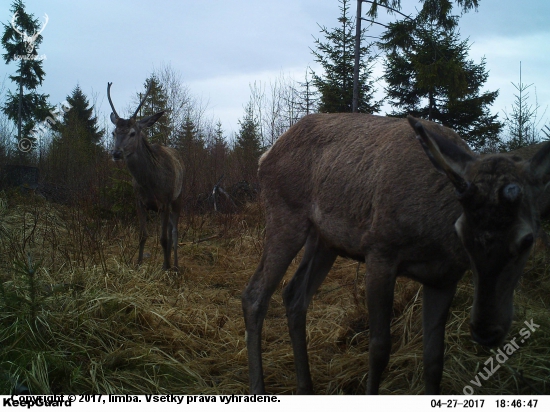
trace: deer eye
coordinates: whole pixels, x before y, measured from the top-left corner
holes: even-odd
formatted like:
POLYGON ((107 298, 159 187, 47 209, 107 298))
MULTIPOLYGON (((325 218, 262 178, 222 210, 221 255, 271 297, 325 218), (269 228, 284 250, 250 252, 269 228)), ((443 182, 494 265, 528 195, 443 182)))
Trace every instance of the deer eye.
POLYGON ((136 133, 134 132, 136 131, 131 131, 130 133, 130 137, 134 137, 136 133))
POLYGON ((528 234, 521 239, 519 243, 519 249, 521 252, 525 251, 530 248, 533 244, 534 242, 534 238, 533 234, 528 234))

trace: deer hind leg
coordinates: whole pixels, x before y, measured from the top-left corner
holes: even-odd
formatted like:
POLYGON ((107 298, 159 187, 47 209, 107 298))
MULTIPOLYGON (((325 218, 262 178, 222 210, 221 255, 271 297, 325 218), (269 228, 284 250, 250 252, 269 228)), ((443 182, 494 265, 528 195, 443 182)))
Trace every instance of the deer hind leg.
POLYGON ((378 394, 379 387, 382 374, 388 364, 391 348, 391 343, 390 324, 392 315, 394 292, 396 276, 396 268, 389 262, 373 253, 366 258, 367 267, 366 286, 367 304, 369 315, 370 343, 369 341, 369 372, 367 382, 367 394, 378 394))
POLYGON ((164 257, 163 270, 167 270, 170 269, 171 241, 172 234, 171 230, 170 217, 170 210, 168 206, 163 208, 161 214, 162 218, 161 229, 160 241, 164 252, 164 257))
POLYGON ((179 266, 178 263, 178 256, 177 252, 178 244, 178 226, 180 214, 180 209, 179 205, 173 205, 170 214, 170 221, 172 230, 171 234, 171 238, 172 242, 171 247, 173 248, 174 256, 174 267, 177 271, 179 266))
POLYGON ((147 211, 145 206, 138 198, 136 207, 137 211, 140 229, 139 230, 139 240, 138 265, 142 264, 143 258, 144 247, 148 237, 147 224, 147 211))
POLYGON ((306 328, 306 316, 308 307, 313 296, 326 277, 336 258, 337 254, 325 245, 319 237, 317 233, 312 230, 307 239, 303 258, 296 272, 288 285, 283 292, 283 297, 286 308, 289 330, 293 348, 298 387, 298 394, 308 394, 313 393, 313 386, 310 371, 307 351, 306 328))
POLYGON ((456 284, 440 289, 435 288, 425 285, 423 287, 423 341, 425 393, 432 395, 439 394, 444 362, 444 343, 445 325, 447 320, 449 308, 456 291, 456 284))
POLYGON ((266 239, 262 256, 260 263, 243 293, 242 298, 242 304, 246 330, 246 337, 248 356, 250 387, 250 392, 256 394, 265 393, 261 353, 261 332, 271 296, 280 282, 292 260, 305 243, 309 226, 308 220, 287 215, 282 219, 267 218, 266 233, 266 239), (285 222, 284 228, 280 226, 281 221, 285 222))

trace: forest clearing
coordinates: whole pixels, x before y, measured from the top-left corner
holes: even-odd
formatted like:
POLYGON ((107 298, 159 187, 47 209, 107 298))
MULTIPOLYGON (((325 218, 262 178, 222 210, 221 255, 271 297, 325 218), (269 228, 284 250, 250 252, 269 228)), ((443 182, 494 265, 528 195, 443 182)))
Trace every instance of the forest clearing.
MULTIPOLYGON (((162 252, 158 239, 158 215, 151 215, 149 241, 143 266, 137 267, 138 222, 98 219, 85 208, 62 206, 33 195, 20 195, 16 192, 1 192, 0 206, 1 318, 1 392, 10 394, 18 384, 29 388, 32 394, 68 393, 139 394, 147 393, 248 394, 248 376, 241 294, 260 259, 263 245, 264 212, 260 203, 248 203, 238 214, 188 214, 180 220, 180 274, 161 270, 162 252)), ((469 272, 459 284, 447 324, 442 394, 463 394, 467 385, 477 394, 548 394, 548 372, 550 368, 550 344, 548 252, 539 244, 531 257, 515 294, 515 318, 508 338, 516 338, 519 347, 504 363, 498 363, 497 353, 472 342, 467 324, 474 294, 469 272), (526 321, 539 326, 527 338, 521 333, 526 321)), ((315 391, 319 394, 364 394, 368 369, 368 317, 364 296, 364 264, 340 258, 311 302, 307 325, 308 347, 315 391)), ((424 391, 422 372, 421 285, 406 279, 399 279, 396 286, 390 362, 381 386, 381 394, 418 394, 424 391)), ((296 387, 294 365, 281 291, 300 261, 296 258, 278 290, 274 293, 263 330, 263 353, 267 393, 293 394, 296 387)))
POLYGON ((544 54, 548 36, 543 1, 522 5, 482 0, 421 0, 417 2, 348 0, 238 3, 158 2, 163 14, 122 1, 107 10, 87 3, 51 4, 43 11, 34 0, 14 0, 4 9, 2 45, 7 72, 0 85, 0 394, 116 394, 120 399, 143 394, 153 395, 330 394, 538 395, 550 393, 550 239, 546 233, 550 211, 550 130, 544 54), (119 43, 140 46, 137 54, 113 45, 119 43), (140 30, 128 30, 119 16, 138 24, 140 30), (91 25, 99 20, 107 30, 91 25))

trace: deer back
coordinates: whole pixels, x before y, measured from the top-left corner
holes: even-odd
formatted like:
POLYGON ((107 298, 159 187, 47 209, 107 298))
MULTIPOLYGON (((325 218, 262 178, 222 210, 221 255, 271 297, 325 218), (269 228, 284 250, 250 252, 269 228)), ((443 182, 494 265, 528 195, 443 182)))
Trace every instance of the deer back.
MULTIPOLYGON (((467 258, 462 249, 453 226, 461 213, 460 205, 456 200, 455 189, 446 177, 437 172, 414 138, 414 132, 405 119, 353 114, 319 114, 306 117, 283 135, 260 160, 259 175, 267 208, 277 214, 277 204, 282 200, 296 212, 306 214, 325 239, 343 255, 363 260, 366 252, 374 247, 389 254, 399 253, 403 260, 426 256, 427 260, 450 260, 464 268, 467 264, 467 258)), ((425 121, 427 129, 436 129, 465 150, 469 150, 463 140, 451 130, 425 121)))

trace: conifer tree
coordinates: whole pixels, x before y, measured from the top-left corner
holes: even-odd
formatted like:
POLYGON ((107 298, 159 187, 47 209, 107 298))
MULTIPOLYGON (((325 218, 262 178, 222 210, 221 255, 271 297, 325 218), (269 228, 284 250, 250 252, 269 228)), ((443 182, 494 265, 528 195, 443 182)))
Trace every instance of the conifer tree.
POLYGON ((76 191, 72 194, 83 193, 91 188, 97 171, 97 164, 102 160, 103 147, 99 144, 105 131, 99 128, 97 117, 93 116, 94 106, 90 104, 87 97, 78 84, 66 99, 69 106, 65 108, 61 121, 53 126, 54 134, 48 150, 44 171, 44 175, 50 182, 54 182, 76 191))
MULTIPOLYGON (((171 121, 171 113, 168 106, 166 93, 164 87, 159 80, 157 75, 153 73, 145 82, 145 93, 152 81, 151 89, 145 101, 138 114, 139 117, 144 117, 152 115, 161 111, 165 112, 156 123, 145 131, 148 138, 151 143, 159 143, 163 145, 168 145, 170 141, 170 137, 172 132, 171 121)), ((142 93, 138 95, 138 99, 137 105, 141 101, 142 93)))
MULTIPOLYGON (((316 49, 312 51, 315 61, 322 65, 324 73, 319 74, 312 71, 313 84, 318 89, 319 95, 318 112, 351 112, 353 100, 353 80, 355 57, 354 51, 355 43, 355 26, 354 19, 349 14, 349 0, 339 0, 341 14, 338 19, 340 26, 330 30, 325 27, 321 27, 321 32, 327 41, 315 40, 316 49)), ((379 110, 381 103, 373 100, 374 84, 372 77, 372 67, 375 59, 371 54, 371 45, 360 47, 359 103, 358 112, 373 113, 379 110)), ((364 29, 361 36, 365 35, 364 29)))
POLYGON ((518 92, 514 95, 515 99, 510 112, 504 110, 504 117, 505 137, 499 148, 500 151, 510 151, 534 144, 542 140, 540 131, 540 119, 538 119, 538 110, 540 107, 536 99, 535 93, 535 105, 531 104, 529 100, 530 99, 529 90, 534 84, 526 84, 522 82, 522 70, 520 61, 519 83, 511 83, 518 92))
POLYGON ((235 151, 240 165, 240 169, 243 179, 250 181, 256 181, 258 159, 259 159, 262 150, 261 143, 261 138, 258 121, 254 118, 254 111, 252 102, 249 102, 245 110, 245 116, 239 121, 240 129, 236 136, 235 147, 235 151))
POLYGON ((9 119, 15 122, 18 132, 18 142, 23 147, 23 139, 32 144, 37 143, 32 131, 37 121, 41 121, 47 117, 51 108, 47 101, 48 95, 36 93, 36 89, 43 83, 45 75, 42 59, 38 54, 38 49, 43 39, 40 33, 45 23, 25 11, 25 6, 22 0, 15 0, 10 9, 12 20, 8 24, 4 24, 4 32, 1 39, 2 45, 6 52, 3 57, 6 64, 16 62, 18 67, 15 75, 9 75, 10 80, 17 84, 17 93, 9 91, 6 101, 2 109, 9 119), (21 33, 25 33, 32 37, 26 39, 21 33))
POLYGON ((408 114, 438 122, 455 130, 476 149, 495 145, 502 125, 490 111, 490 107, 498 95, 498 91, 481 91, 488 77, 484 58, 477 64, 468 57, 469 47, 468 40, 461 40, 457 29, 458 17, 450 15, 453 3, 446 1, 425 0, 424 4, 430 3, 441 8, 422 10, 414 19, 410 18, 390 24, 383 36, 381 46, 387 53, 385 63, 385 79, 387 83, 386 93, 393 110, 389 115, 402 117, 408 114))
POLYGON ((70 106, 66 110, 63 116, 63 121, 59 128, 62 135, 69 137, 73 137, 77 136, 82 139, 87 143, 91 145, 95 145, 99 144, 104 132, 99 126, 97 117, 93 115, 94 106, 89 103, 88 99, 78 84, 66 100, 70 106))
POLYGON ((200 176, 203 169, 202 164, 204 158, 205 150, 204 139, 200 131, 192 117, 192 113, 188 112, 185 117, 184 122, 176 133, 174 144, 175 148, 180 152, 186 169, 186 183, 190 194, 194 196, 198 194, 200 176))

